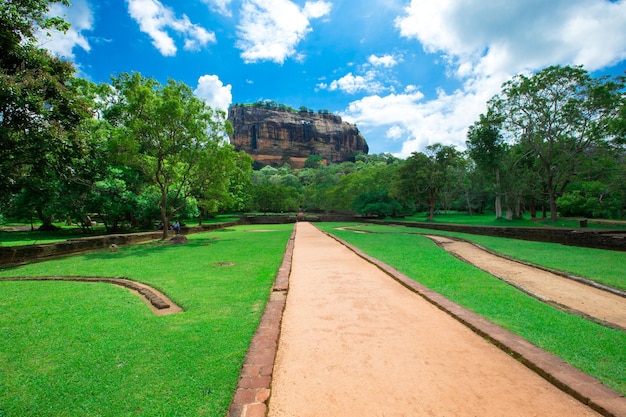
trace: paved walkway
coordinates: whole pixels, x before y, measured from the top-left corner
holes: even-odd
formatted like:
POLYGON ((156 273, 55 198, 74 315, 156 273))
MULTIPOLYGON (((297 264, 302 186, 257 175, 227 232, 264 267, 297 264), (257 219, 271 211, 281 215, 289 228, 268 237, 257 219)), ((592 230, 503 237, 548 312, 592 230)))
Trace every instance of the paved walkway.
MULTIPOLYGON (((349 416, 598 416, 596 412, 548 382, 519 361, 541 369, 547 377, 561 382, 565 390, 572 385, 599 397, 619 414, 625 410, 624 398, 529 344, 402 277, 403 285, 349 249, 307 223, 297 223, 288 293, 273 372, 268 364, 272 341, 260 331, 248 356, 231 415, 263 416, 267 410, 270 417, 349 416), (490 336, 499 345, 514 345, 511 350, 522 359, 517 360, 478 335, 459 320, 490 336), (456 320, 441 309, 452 311, 456 320), (262 386, 271 380, 271 390, 262 386), (251 404, 239 404, 247 398, 251 404)), ((269 305, 274 318, 285 300, 275 291, 269 305)), ((265 319, 259 327, 278 337, 277 326, 265 319)))

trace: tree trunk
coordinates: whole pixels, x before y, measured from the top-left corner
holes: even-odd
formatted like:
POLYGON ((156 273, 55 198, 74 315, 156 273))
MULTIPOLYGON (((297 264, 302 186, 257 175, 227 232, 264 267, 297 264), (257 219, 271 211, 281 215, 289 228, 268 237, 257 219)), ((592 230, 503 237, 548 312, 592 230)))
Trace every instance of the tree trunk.
POLYGON ((167 215, 167 195, 164 193, 162 193, 161 202, 161 219, 163 224, 162 239, 162 240, 166 240, 168 238, 169 224, 169 219, 167 215))
POLYGON ((550 211, 551 215, 550 217, 552 222, 556 224, 557 218, 557 214, 556 197, 553 191, 554 190, 550 190, 550 211))
POLYGON ((499 168, 495 168, 495 176, 496 180, 495 187, 495 209, 496 219, 498 219, 502 218, 502 202, 500 184, 500 175, 499 168))
POLYGON ((429 214, 428 221, 433 221, 434 219, 434 213, 435 209, 436 201, 435 193, 431 191, 429 194, 429 214))
POLYGON ((536 218, 537 211, 535 201, 534 197, 533 199, 532 197, 529 204, 529 209, 532 220, 536 218))
POLYGON ((551 222, 556 223, 557 219, 556 193, 555 188, 553 184, 553 178, 550 174, 547 179, 547 183, 546 183, 549 195, 549 200, 550 216, 551 222))

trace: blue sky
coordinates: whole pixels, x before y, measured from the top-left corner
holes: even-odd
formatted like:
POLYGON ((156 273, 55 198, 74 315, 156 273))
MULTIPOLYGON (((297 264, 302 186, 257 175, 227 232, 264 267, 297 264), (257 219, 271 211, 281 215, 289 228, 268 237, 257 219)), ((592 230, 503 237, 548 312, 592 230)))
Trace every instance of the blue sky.
POLYGON ((53 33, 39 38, 42 46, 75 63, 81 76, 95 82, 108 82, 119 73, 136 71, 165 83, 170 78, 184 82, 211 105, 226 110, 230 104, 270 100, 296 108, 304 105, 315 110, 325 109, 358 126, 369 144, 370 153, 390 152, 403 158, 434 143, 453 144, 463 150, 467 128, 484 112, 487 100, 500 91, 502 83, 518 73, 531 73, 550 65, 582 65, 595 75, 617 75, 626 72, 626 0, 310 0, 73 0, 70 8, 54 4, 51 14, 64 16, 73 26, 67 34, 53 33))

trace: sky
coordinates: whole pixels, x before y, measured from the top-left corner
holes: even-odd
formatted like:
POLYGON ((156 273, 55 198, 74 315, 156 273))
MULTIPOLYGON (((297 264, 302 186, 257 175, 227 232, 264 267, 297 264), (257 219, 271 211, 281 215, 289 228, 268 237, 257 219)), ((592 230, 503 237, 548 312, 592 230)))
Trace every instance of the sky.
POLYGON ((371 154, 388 152, 403 158, 437 143, 465 148, 467 128, 486 110, 486 102, 501 90, 502 83, 519 74, 531 74, 551 65, 582 65, 594 76, 626 74, 626 0, 316 0, 71 0, 71 7, 54 4, 50 14, 63 16, 73 27, 66 33, 39 34, 40 46, 75 63, 79 76, 97 83, 107 82, 123 73, 137 72, 165 84, 169 78, 186 83, 210 105, 227 111, 229 105, 269 100, 298 109, 327 110, 356 125, 367 140, 371 154))

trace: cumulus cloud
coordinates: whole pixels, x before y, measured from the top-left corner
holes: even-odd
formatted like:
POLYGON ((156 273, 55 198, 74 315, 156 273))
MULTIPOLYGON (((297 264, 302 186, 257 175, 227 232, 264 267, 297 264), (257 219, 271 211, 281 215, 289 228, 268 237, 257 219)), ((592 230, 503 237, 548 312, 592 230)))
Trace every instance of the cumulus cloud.
MULTIPOLYGON (((351 72, 340 78, 329 83, 324 82, 317 84, 317 89, 326 89, 330 91, 341 91, 350 94, 355 94, 361 92, 372 94, 378 94, 387 90, 393 92, 395 91, 393 86, 387 86, 386 83, 393 82, 389 77, 389 73, 387 70, 395 66, 402 61, 402 58, 388 54, 379 57, 373 54, 368 57, 367 63, 356 66, 355 73, 351 72)), ((353 67, 354 63, 349 63, 348 66, 353 67)))
MULTIPOLYGON (((406 131, 409 139, 405 141, 399 155, 405 157, 436 142, 464 147, 467 129, 486 108, 486 101, 500 91, 503 82, 520 73, 530 73, 551 65, 582 65, 591 71, 611 66, 626 58, 626 0, 516 0, 489 2, 478 0, 412 0, 395 22, 396 27, 402 37, 419 42, 424 51, 433 55, 434 62, 443 58, 450 76, 460 81, 461 87, 451 92, 440 90, 435 97, 424 98, 416 86, 408 86, 403 94, 375 95, 352 102, 342 115, 349 121, 364 127, 387 129, 386 137, 394 140, 394 125, 406 131)), ((378 57, 369 57, 372 65, 385 63, 378 57)))
POLYGON ((405 130, 399 126, 395 125, 393 126, 387 130, 385 135, 387 139, 397 140, 402 138, 405 133, 405 130))
POLYGON ((373 54, 368 58, 368 62, 374 66, 380 66, 389 68, 394 66, 398 64, 400 58, 387 54, 379 57, 373 54))
POLYGON ((349 94, 354 94, 363 91, 369 93, 378 93, 386 89, 380 82, 376 80, 377 73, 373 71, 369 71, 362 75, 355 75, 351 72, 337 80, 333 80, 329 85, 322 83, 317 86, 321 88, 326 88, 331 91, 340 90, 349 94))
POLYGON ((414 1, 405 9, 406 15, 396 18, 396 25, 402 36, 419 40, 427 52, 443 52, 457 68, 462 68, 468 73, 474 72, 480 75, 507 74, 516 73, 522 70, 534 70, 557 63, 564 64, 582 64, 591 71, 619 62, 626 57, 626 33, 623 29, 626 19, 626 2, 622 0, 613 2, 606 0, 519 0, 503 2, 486 2, 479 0, 455 1, 424 0, 414 1))
POLYGON ((184 50, 198 50, 210 43, 216 42, 215 34, 198 25, 193 24, 185 14, 178 18, 171 9, 166 7, 159 0, 127 0, 129 15, 139 24, 140 30, 150 36, 153 44, 163 56, 173 56, 177 53, 177 48, 173 38, 168 34, 168 29, 173 31, 184 37, 184 50))
POLYGON ((232 87, 230 84, 224 85, 217 75, 204 75, 199 78, 197 87, 194 91, 194 96, 204 99, 207 104, 212 107, 220 110, 227 111, 232 101, 232 87))
POLYGON ((42 47, 46 48, 53 54, 70 59, 75 59, 74 48, 79 47, 88 52, 91 48, 89 42, 83 32, 93 30, 93 14, 86 0, 74 0, 71 7, 67 7, 57 3, 50 5, 49 16, 61 16, 71 25, 70 29, 65 33, 54 30, 41 31, 37 34, 37 38, 42 47))
POLYGON ((282 64, 288 58, 294 56, 299 60, 303 59, 302 55, 297 54, 296 45, 312 30, 310 26, 310 19, 315 19, 329 14, 331 9, 331 3, 325 1, 307 2, 302 9, 290 0, 244 0, 241 11, 241 20, 237 28, 239 39, 235 45, 242 50, 241 56, 246 63, 250 63, 267 60, 282 64))
POLYGON ((232 0, 202 0, 202 2, 208 5, 212 10, 217 11, 217 12, 226 16, 231 16, 232 14, 229 8, 231 1, 232 0))

